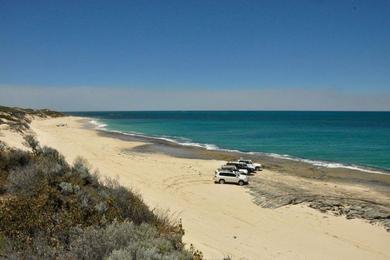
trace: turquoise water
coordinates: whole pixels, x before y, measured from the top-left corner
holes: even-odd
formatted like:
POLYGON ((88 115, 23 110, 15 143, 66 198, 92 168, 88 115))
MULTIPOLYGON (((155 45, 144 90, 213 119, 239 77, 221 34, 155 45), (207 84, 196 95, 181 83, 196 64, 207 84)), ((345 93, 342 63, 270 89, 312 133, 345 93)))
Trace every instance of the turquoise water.
POLYGON ((312 160, 370 167, 390 170, 390 112, 309 112, 237 111, 233 112, 229 111, 198 111, 170 112, 79 112, 70 114, 95 118, 102 124, 106 124, 105 129, 131 133, 137 133, 157 137, 168 138, 189 145, 200 145, 210 148, 216 148, 236 150, 247 152, 261 152, 312 160))

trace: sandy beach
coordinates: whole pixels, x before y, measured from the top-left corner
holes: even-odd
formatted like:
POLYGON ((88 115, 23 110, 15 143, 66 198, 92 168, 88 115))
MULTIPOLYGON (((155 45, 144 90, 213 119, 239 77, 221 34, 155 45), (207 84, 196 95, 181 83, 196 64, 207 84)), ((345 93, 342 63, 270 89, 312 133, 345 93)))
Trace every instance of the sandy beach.
MULTIPOLYGON (((124 140, 107 135, 103 135, 97 131, 86 127, 86 119, 75 117, 33 120, 31 126, 41 144, 53 147, 63 153, 69 162, 80 156, 88 160, 92 168, 98 170, 101 177, 116 178, 122 184, 140 193, 148 205, 157 210, 168 211, 173 216, 181 219, 185 230, 184 240, 187 246, 193 245, 203 253, 206 259, 220 259, 227 256, 237 259, 390 259, 390 233, 382 226, 360 219, 347 219, 343 216, 336 216, 318 211, 303 204, 283 206, 275 209, 261 207, 255 203, 253 194, 249 188, 232 185, 217 185, 212 182, 214 170, 222 164, 222 160, 180 158, 157 152, 151 153, 136 149, 149 144, 144 142, 124 140)), ((328 183, 320 182, 299 176, 284 176, 274 168, 262 170, 258 177, 253 177, 257 182, 284 179, 284 182, 293 183, 305 189, 328 189, 328 183)), ((361 185, 353 185, 344 181, 336 186, 334 192, 356 194, 388 202, 388 198, 384 194, 361 185)), ((3 134, 0 139, 12 145, 20 147, 21 138, 17 140, 12 134, 3 134)))

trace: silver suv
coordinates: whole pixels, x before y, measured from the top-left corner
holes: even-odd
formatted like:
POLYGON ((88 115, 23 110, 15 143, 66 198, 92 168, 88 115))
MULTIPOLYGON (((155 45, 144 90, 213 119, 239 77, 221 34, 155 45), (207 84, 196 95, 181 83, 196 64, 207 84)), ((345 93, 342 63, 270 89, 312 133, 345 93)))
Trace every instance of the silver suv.
POLYGON ((237 171, 241 173, 242 174, 248 175, 248 170, 244 169, 238 169, 236 166, 232 165, 225 165, 221 166, 218 170, 222 171, 224 170, 233 172, 237 171))
POLYGON ((238 167, 236 168, 241 169, 245 169, 249 172, 247 173, 252 173, 256 171, 255 167, 253 165, 249 165, 245 163, 236 161, 230 161, 232 162, 228 162, 226 165, 238 167))
POLYGON ((241 174, 238 172, 234 172, 226 170, 218 170, 215 172, 214 181, 216 183, 221 183, 219 184, 229 183, 233 183, 238 184, 241 186, 245 184, 248 184, 249 180, 248 176, 241 174))

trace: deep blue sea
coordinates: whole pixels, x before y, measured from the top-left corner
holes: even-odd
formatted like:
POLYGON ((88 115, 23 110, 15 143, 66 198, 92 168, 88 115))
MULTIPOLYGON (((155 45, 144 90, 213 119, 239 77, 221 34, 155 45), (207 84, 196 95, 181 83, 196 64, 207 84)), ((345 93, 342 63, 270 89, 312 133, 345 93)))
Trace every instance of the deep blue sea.
POLYGON ((318 164, 328 165, 330 167, 338 167, 340 163, 347 166, 357 166, 370 167, 390 170, 390 112, 310 112, 254 111, 189 111, 159 112, 73 112, 69 114, 92 118, 102 127, 108 130, 113 130, 133 134, 139 134, 168 139, 187 145, 194 145, 203 146, 209 149, 222 149, 237 150, 245 152, 260 152, 288 158, 303 159, 311 160, 318 164))

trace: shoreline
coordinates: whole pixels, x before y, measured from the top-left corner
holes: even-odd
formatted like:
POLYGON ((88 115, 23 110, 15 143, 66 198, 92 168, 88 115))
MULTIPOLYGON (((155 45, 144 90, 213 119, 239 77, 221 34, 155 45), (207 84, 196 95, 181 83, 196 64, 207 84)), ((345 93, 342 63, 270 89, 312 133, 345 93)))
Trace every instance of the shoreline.
POLYGON ((186 142, 181 142, 173 138, 167 137, 149 136, 142 133, 132 133, 107 129, 107 125, 103 123, 100 123, 98 118, 86 117, 81 117, 86 119, 90 125, 90 128, 100 131, 133 137, 137 140, 152 141, 150 142, 165 144, 173 146, 175 145, 197 149, 203 149, 208 151, 212 151, 226 153, 238 154, 242 156, 254 158, 269 158, 276 159, 281 161, 286 160, 302 163, 321 168, 340 169, 344 169, 372 174, 377 174, 390 175, 390 170, 384 168, 369 166, 342 163, 335 161, 318 160, 312 159, 295 157, 290 155, 285 155, 273 153, 259 152, 247 151, 243 151, 232 149, 228 149, 220 148, 213 144, 205 144, 192 142, 184 143, 186 142))
POLYGON ((142 153, 159 153, 179 158, 214 160, 221 160, 228 161, 243 157, 262 163, 266 169, 280 171, 285 173, 307 178, 321 179, 325 179, 329 180, 331 178, 338 179, 342 181, 350 181, 351 183, 362 182, 368 185, 374 185, 390 187, 390 172, 382 171, 384 172, 368 172, 361 169, 354 169, 343 167, 329 167, 313 164, 302 159, 293 160, 288 158, 273 156, 266 153, 246 152, 231 150, 218 149, 216 150, 194 145, 186 145, 167 138, 154 137, 141 134, 126 133, 119 131, 101 128, 95 118, 87 118, 80 117, 81 122, 83 123, 85 128, 95 130, 102 136, 116 138, 125 141, 130 141, 145 142, 144 145, 131 149, 132 151, 142 153), (95 123, 90 122, 95 121, 95 123))
MULTIPOLYGON (((383 226, 360 218, 350 219, 316 210, 303 200, 308 198, 314 202, 321 198, 331 198, 340 205, 344 203, 343 199, 357 199, 360 205, 364 199, 370 205, 384 205, 386 209, 390 208, 387 183, 380 185, 382 175, 373 181, 367 178, 368 174, 352 174, 347 170, 341 176, 333 177, 340 171, 331 170, 323 172, 315 168, 289 161, 282 165, 275 158, 266 162, 266 168, 254 176, 247 187, 213 184, 212 177, 215 169, 222 164, 224 160, 237 154, 233 154, 155 142, 91 129, 84 117, 64 117, 50 119, 33 120, 31 127, 41 144, 52 147, 60 151, 70 163, 80 155, 100 172, 100 176, 117 179, 121 184, 141 194, 147 204, 152 208, 169 212, 169 214, 181 219, 185 230, 184 241, 188 247, 193 244, 195 248, 203 252, 206 259, 221 259, 228 256, 238 259, 319 259, 325 256, 334 259, 390 259, 388 248, 390 236, 383 226)), ((352 207, 348 209, 357 216, 357 208, 352 207)))

